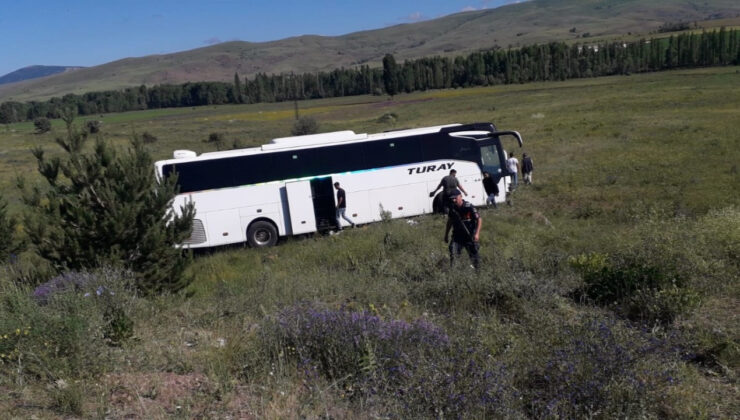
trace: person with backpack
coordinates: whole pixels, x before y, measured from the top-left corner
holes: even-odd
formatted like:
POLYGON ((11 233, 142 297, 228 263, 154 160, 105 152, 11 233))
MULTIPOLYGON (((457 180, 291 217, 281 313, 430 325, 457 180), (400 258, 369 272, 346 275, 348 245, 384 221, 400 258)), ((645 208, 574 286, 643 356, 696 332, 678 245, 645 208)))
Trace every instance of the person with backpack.
POLYGON ((480 265, 479 258, 479 237, 481 229, 481 218, 476 209, 470 202, 463 200, 461 192, 456 190, 451 193, 452 206, 449 211, 445 232, 444 241, 449 242, 450 264, 452 268, 456 256, 460 256, 463 248, 466 250, 471 260, 473 266, 477 271, 480 265), (452 228, 452 240, 449 241, 449 233, 452 228))
POLYGON ((533 184, 532 183, 533 161, 532 161, 531 157, 524 153, 522 163, 522 171, 524 183, 529 185, 533 184))

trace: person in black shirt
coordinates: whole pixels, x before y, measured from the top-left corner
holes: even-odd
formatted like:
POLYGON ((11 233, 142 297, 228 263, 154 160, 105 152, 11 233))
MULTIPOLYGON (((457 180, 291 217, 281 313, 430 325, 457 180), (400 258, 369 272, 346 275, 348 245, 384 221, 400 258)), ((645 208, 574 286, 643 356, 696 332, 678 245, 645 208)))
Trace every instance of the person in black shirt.
POLYGON ((530 156, 525 153, 523 154, 522 169, 523 177, 525 184, 530 184, 531 186, 532 182, 533 162, 530 156))
POLYGON ((464 247, 466 249, 475 269, 479 269, 479 236, 481 228, 481 219, 476 209, 471 203, 464 201, 459 191, 453 191, 451 199, 453 203, 449 211, 447 224, 445 230, 445 242, 449 241, 449 233, 452 228, 452 239, 449 243, 450 261, 450 265, 453 265, 455 257, 460 255, 464 247))
POLYGON ((347 217, 345 213, 346 209, 346 194, 344 189, 340 188, 340 183, 335 181, 334 186, 337 191, 336 218, 337 228, 338 232, 342 230, 342 227, 340 217, 349 222, 352 227, 355 227, 355 223, 351 219, 347 217))
POLYGON ((497 208, 497 204, 495 200, 496 197, 499 193, 499 189, 497 184, 491 176, 489 172, 483 172, 483 185, 486 192, 487 196, 486 204, 492 204, 494 208, 497 208))

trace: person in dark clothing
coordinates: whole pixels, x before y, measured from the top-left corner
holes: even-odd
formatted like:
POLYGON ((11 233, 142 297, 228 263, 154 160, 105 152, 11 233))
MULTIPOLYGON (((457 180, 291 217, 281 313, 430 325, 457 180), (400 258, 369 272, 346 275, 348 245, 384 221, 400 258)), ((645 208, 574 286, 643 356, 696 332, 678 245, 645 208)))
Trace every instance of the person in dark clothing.
POLYGON ((449 242, 449 233, 452 228, 452 239, 449 243, 450 261, 451 268, 453 265, 455 257, 460 255, 464 247, 466 249, 473 265, 476 270, 479 268, 479 236, 481 228, 481 218, 476 209, 471 203, 464 201, 459 191, 452 192, 452 205, 449 211, 447 224, 445 230, 445 242, 449 242))
POLYGON ((352 227, 355 227, 355 223, 349 218, 345 215, 346 209, 346 194, 344 189, 340 188, 340 183, 335 181, 334 186, 337 191, 336 217, 337 229, 338 231, 342 231, 341 218, 349 222, 352 227))
POLYGON ((522 163, 522 171, 523 175, 524 183, 531 185, 532 183, 533 162, 530 156, 524 153, 522 163))
POLYGON ((499 193, 499 189, 497 184, 491 176, 489 172, 483 172, 483 185, 486 192, 487 196, 486 204, 492 204, 494 208, 497 208, 497 204, 495 200, 496 197, 499 193))
POLYGON ((445 214, 449 211, 449 207, 451 195, 454 191, 462 191, 467 197, 467 193, 465 190, 460 184, 456 176, 456 169, 451 169, 449 175, 442 178, 438 186, 430 193, 429 197, 434 197, 435 193, 442 187, 442 207, 445 214))

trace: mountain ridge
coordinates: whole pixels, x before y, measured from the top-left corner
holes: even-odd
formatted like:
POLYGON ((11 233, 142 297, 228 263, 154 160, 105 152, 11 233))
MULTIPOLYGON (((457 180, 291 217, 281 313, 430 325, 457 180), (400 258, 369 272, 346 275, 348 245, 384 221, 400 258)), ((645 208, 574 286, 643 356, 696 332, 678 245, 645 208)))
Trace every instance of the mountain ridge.
POLYGON ((391 52, 398 61, 436 55, 459 55, 482 49, 511 47, 554 41, 590 41, 629 34, 641 34, 645 36, 669 22, 689 22, 720 18, 737 19, 740 14, 740 3, 733 0, 712 0, 701 3, 685 0, 534 0, 492 9, 456 13, 436 19, 356 32, 339 36, 304 35, 266 42, 233 41, 174 53, 124 58, 97 66, 26 81, 0 85, 0 101, 14 100, 19 101, 40 100, 69 93, 80 94, 92 91, 112 90, 141 85, 172 84, 202 81, 232 81, 236 72, 241 77, 251 77, 257 73, 308 73, 362 65, 379 66, 384 55, 391 52))

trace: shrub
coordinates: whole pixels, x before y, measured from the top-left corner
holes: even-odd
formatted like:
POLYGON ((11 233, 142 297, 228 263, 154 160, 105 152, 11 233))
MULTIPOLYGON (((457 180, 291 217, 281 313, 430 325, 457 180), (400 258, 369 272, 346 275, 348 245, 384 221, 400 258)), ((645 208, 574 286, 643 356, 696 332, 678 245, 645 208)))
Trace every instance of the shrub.
POLYGON ((144 292, 178 291, 191 280, 183 274, 190 256, 173 246, 187 238, 192 227, 193 205, 186 205, 176 214, 171 207, 177 189, 175 176, 160 182, 156 181, 151 157, 138 138, 134 138, 127 153, 119 153, 98 137, 92 152, 83 152, 88 133, 76 130, 70 123, 67 138, 56 138, 57 142, 66 152, 65 158, 47 158, 43 149, 38 148, 33 151, 46 188, 36 187, 29 190, 20 185, 24 193, 23 200, 31 209, 24 220, 28 237, 38 255, 48 261, 58 270, 87 270, 101 265, 122 266, 136 274, 138 287, 144 292))
POLYGON ((90 134, 95 134, 99 132, 102 124, 101 121, 97 120, 90 120, 85 123, 85 126, 87 130, 90 134))
POLYGON ((427 417, 453 417, 473 414, 484 415, 501 414, 503 400, 509 396, 505 368, 487 369, 487 355, 473 348, 461 348, 452 342, 442 329, 424 320, 409 322, 398 320, 385 320, 369 311, 353 312, 343 309, 336 310, 322 309, 310 304, 301 304, 285 309, 267 319, 262 330, 263 343, 275 343, 271 352, 272 363, 279 363, 283 356, 304 371, 309 379, 318 375, 338 384, 341 394, 391 413, 427 417))
POLYGON ((395 123, 398 119, 398 115, 394 113, 390 112, 384 114, 380 117, 377 120, 378 123, 395 123))
POLYGON ((44 117, 38 117, 34 119, 33 123, 37 134, 42 134, 47 132, 51 130, 51 123, 49 119, 44 117))
POLYGON ((597 304, 612 306, 622 315, 631 320, 653 323, 657 322, 667 324, 673 322, 678 315, 688 312, 698 305, 699 297, 688 285, 686 278, 667 261, 647 261, 638 256, 618 256, 610 258, 603 254, 589 254, 570 258, 569 263, 583 275, 584 284, 583 294, 597 304))
POLYGON ((0 263, 3 263, 9 260, 13 254, 14 255, 23 249, 23 244, 16 239, 15 228, 16 222, 14 218, 10 217, 7 213, 7 205, 1 193, 0 195, 0 263))
POLYGON ((157 142, 158 138, 154 135, 148 132, 148 131, 144 131, 141 136, 141 140, 146 144, 152 144, 157 142))
POLYGON ((295 123, 291 131, 292 135, 296 136, 313 134, 318 133, 319 129, 319 124, 314 118, 310 117, 300 117, 295 123))
MULTIPOLYGON (((130 286, 133 282, 132 274, 110 269, 103 269, 92 272, 66 273, 53 281, 54 286, 45 295, 45 304, 38 304, 38 293, 33 293, 22 285, 0 278, 0 335, 0 355, 0 377, 9 380, 42 380, 94 376, 111 368, 109 347, 119 345, 134 333, 130 315, 136 304, 135 296, 130 293, 130 286)), ((37 292, 46 287, 39 287, 37 292)))
POLYGON ((528 414, 535 418, 622 418, 639 417, 644 414, 645 408, 656 402, 664 388, 673 384, 675 373, 669 368, 676 357, 668 341, 659 339, 645 333, 628 329, 611 320, 588 319, 573 327, 566 327, 561 335, 566 340, 563 344, 553 348, 534 369, 530 370, 520 385, 524 392, 528 414))

